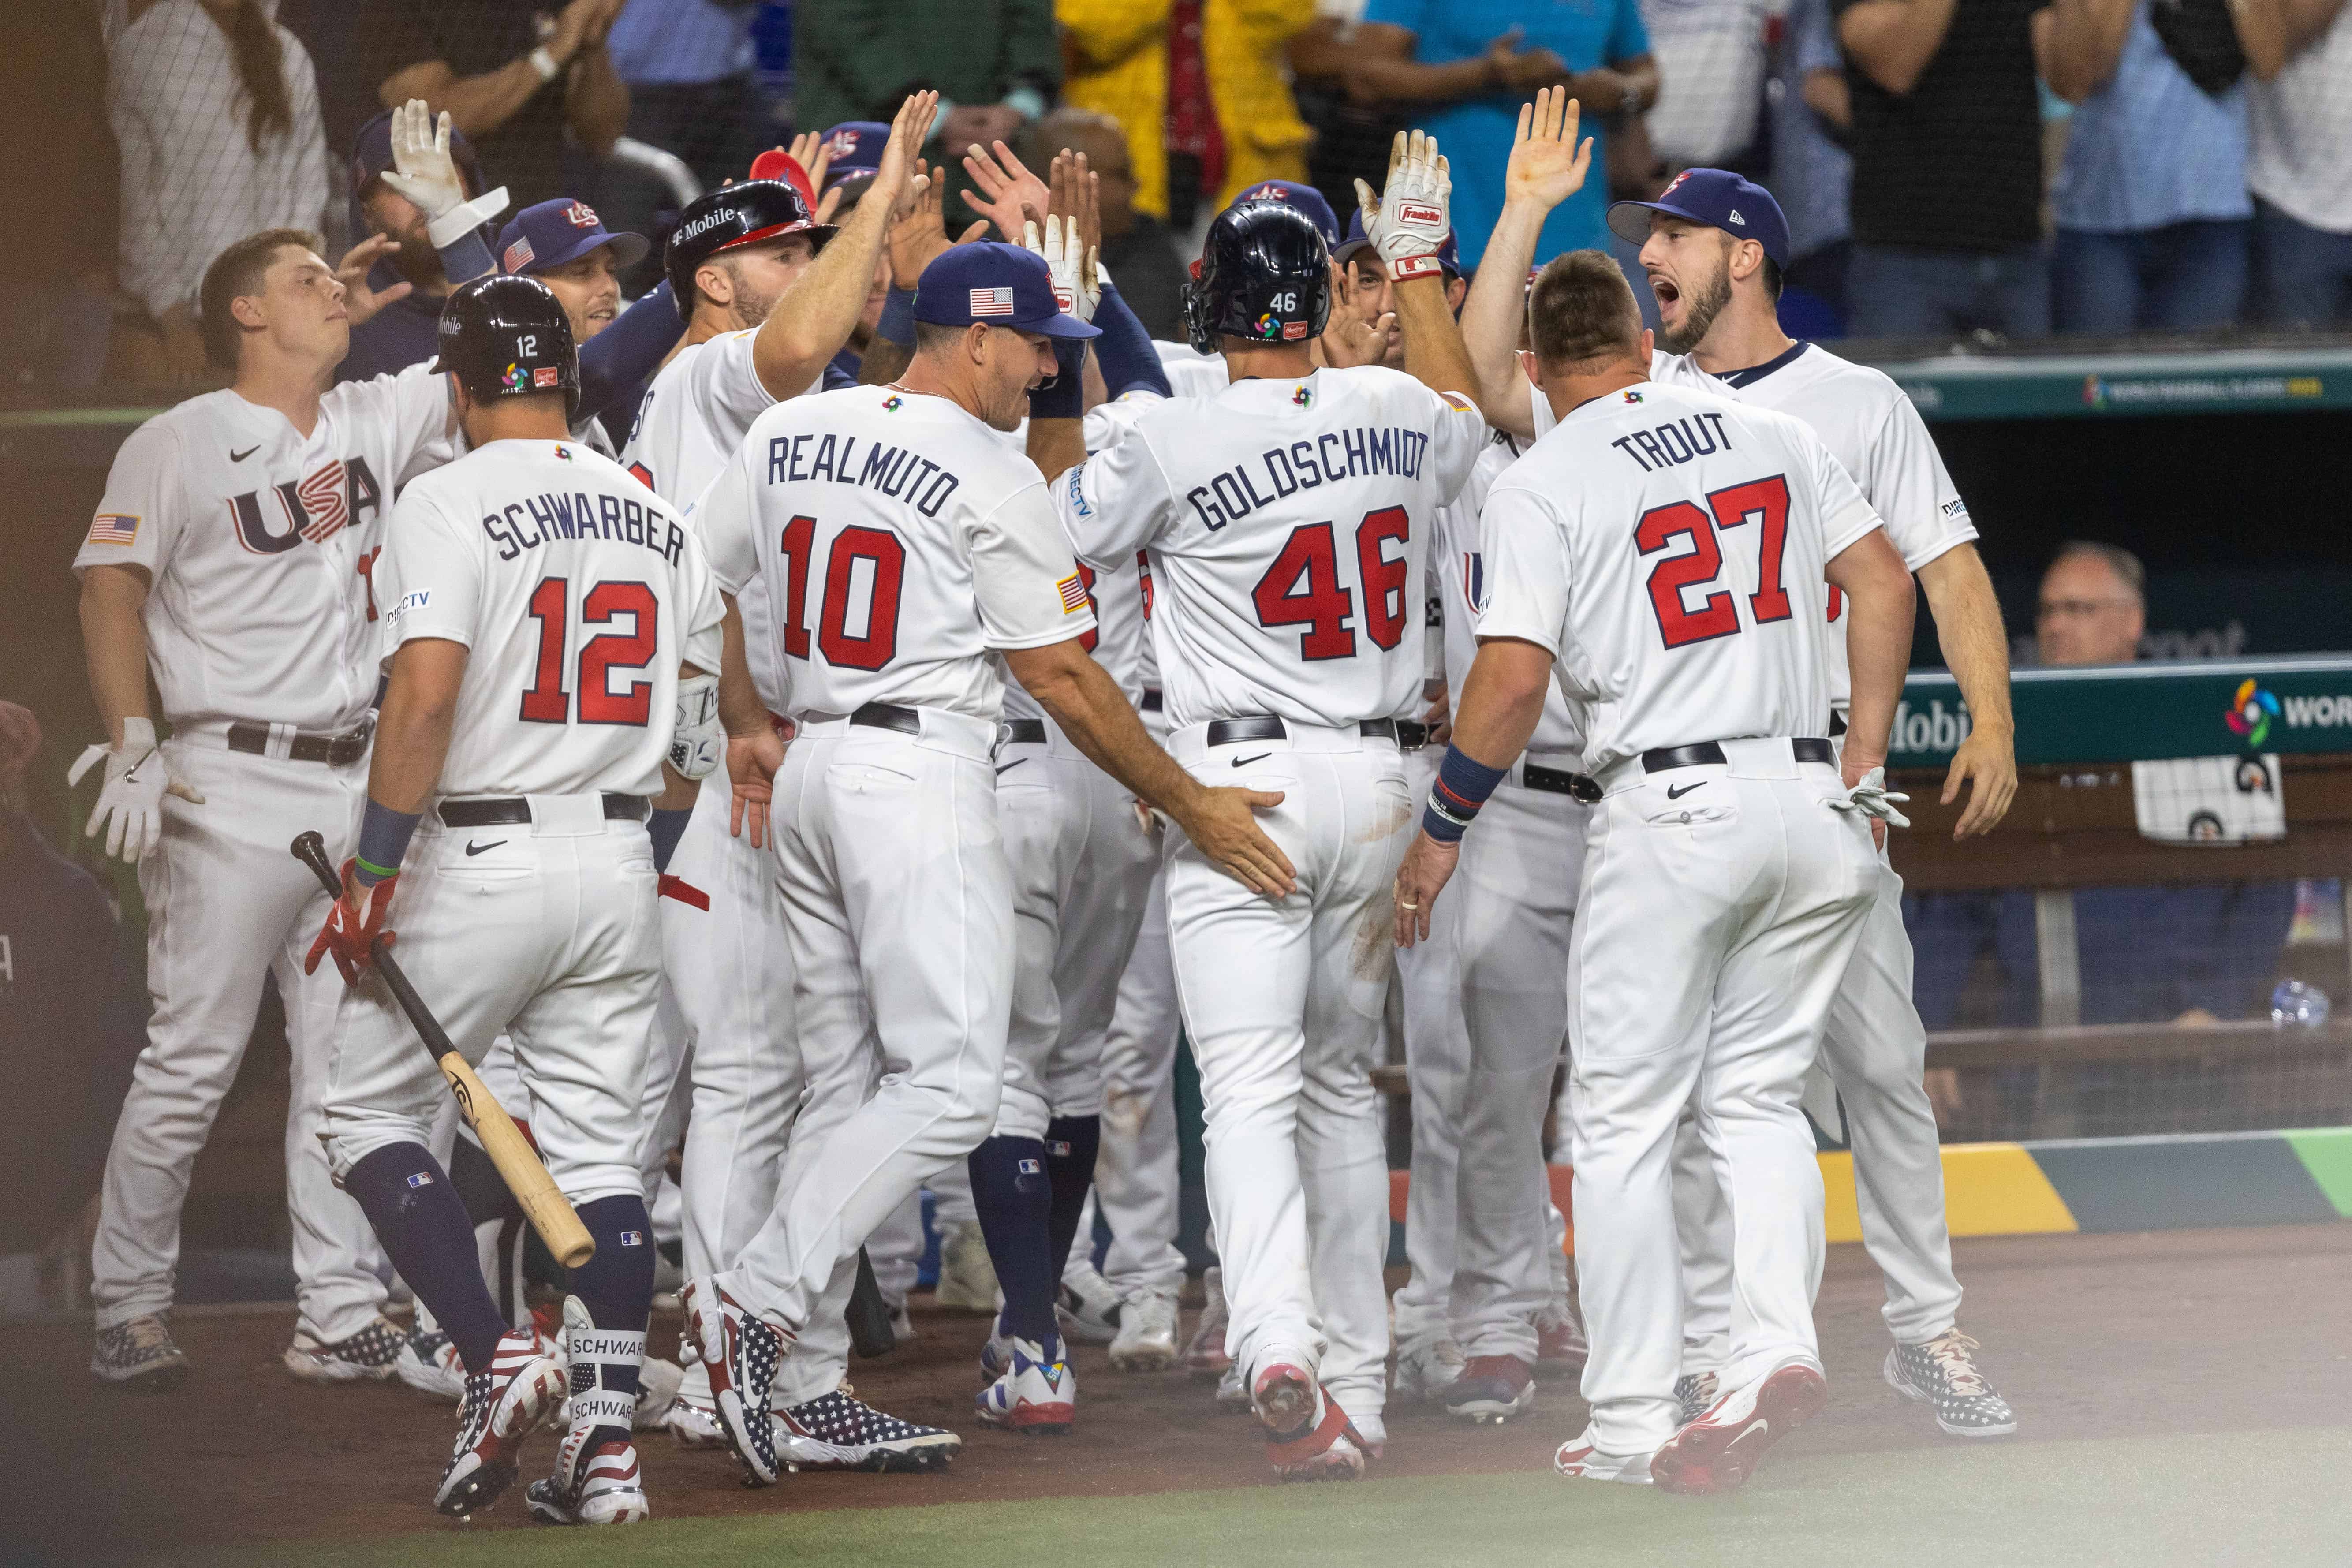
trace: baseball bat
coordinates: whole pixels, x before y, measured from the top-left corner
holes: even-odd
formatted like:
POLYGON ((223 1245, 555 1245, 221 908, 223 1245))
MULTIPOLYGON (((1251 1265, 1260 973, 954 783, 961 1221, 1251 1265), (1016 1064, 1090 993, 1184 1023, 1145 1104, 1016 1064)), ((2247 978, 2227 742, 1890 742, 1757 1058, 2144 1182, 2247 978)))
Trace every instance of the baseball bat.
MULTIPOLYGON (((451 1041, 380 938, 372 950, 374 964, 444 1076, 467 1121, 475 1131, 487 1154, 551 1252, 567 1268, 577 1268, 594 1255, 593 1240, 524 1135, 451 1041)), ((341 881, 326 855, 321 835, 307 830, 292 841, 291 853, 310 868, 331 897, 341 898, 341 881)))

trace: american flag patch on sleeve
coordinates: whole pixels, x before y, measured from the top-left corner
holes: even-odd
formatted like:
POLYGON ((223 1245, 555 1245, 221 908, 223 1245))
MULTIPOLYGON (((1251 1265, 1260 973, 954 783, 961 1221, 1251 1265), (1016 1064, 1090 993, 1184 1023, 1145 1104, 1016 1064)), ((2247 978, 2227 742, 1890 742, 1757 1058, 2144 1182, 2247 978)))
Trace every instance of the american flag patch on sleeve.
POLYGON ((88 533, 88 543, 128 546, 134 543, 142 519, 138 515, 101 513, 95 515, 88 533))
POLYGON ((1073 614, 1089 608, 1090 601, 1087 590, 1080 574, 1074 574, 1055 583, 1055 586, 1060 597, 1065 614, 1073 614))
POLYGON ((1013 290, 1010 286, 970 289, 970 313, 976 317, 1010 316, 1014 312, 1013 290))

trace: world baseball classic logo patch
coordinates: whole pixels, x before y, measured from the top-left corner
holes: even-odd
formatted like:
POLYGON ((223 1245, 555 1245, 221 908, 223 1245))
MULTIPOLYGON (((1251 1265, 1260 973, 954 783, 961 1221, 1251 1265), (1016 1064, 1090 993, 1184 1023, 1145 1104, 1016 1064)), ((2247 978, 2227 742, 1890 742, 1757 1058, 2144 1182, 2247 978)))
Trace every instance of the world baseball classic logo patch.
POLYGON ((1089 596, 1081 574, 1074 574, 1055 583, 1065 615, 1076 613, 1088 607, 1089 596))
POLYGON ((1010 287, 985 288, 969 290, 970 313, 975 317, 1011 317, 1014 312, 1013 289, 1010 287))
POLYGON ((94 516, 87 536, 89 543, 124 546, 134 544, 142 520, 139 515, 100 513, 94 516))

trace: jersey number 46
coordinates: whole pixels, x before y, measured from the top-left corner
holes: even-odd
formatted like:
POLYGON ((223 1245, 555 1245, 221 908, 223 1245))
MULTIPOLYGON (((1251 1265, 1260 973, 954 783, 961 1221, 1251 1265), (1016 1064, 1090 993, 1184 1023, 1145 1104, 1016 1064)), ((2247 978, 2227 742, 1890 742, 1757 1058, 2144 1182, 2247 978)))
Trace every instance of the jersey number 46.
MULTIPOLYGON (((1262 627, 1305 626, 1299 644, 1301 658, 1309 662, 1351 658, 1357 651, 1354 594, 1342 584, 1333 523, 1326 521, 1295 528, 1254 590, 1253 600, 1262 627)), ((1363 630, 1376 647, 1386 651, 1399 646, 1406 624, 1408 562, 1402 548, 1410 534, 1410 517, 1402 506, 1392 506, 1368 512, 1356 530, 1354 553, 1364 600, 1363 630), (1387 552, 1391 542, 1400 547, 1393 558, 1387 552)))

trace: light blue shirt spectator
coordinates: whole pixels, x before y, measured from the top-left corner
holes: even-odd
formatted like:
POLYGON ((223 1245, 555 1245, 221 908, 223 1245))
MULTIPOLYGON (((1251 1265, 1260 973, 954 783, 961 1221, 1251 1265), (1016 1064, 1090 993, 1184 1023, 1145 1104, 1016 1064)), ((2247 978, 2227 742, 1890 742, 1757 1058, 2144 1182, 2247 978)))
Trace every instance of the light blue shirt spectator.
POLYGON ((2243 78, 2217 98, 2201 91, 2169 55, 2151 24, 2147 0, 2136 11, 2112 78, 2076 107, 2052 195, 2057 226, 2095 233, 2139 232, 2186 221, 2245 219, 2252 215, 2245 172, 2249 144, 2243 78))
POLYGON ((1785 39, 1775 73, 1779 85, 1772 109, 1773 145, 1769 185, 1788 221, 1790 256, 1798 259, 1850 237, 1848 194, 1853 164, 1848 153, 1828 135, 1819 116, 1803 102, 1804 79, 1816 70, 1843 71, 1843 60, 1836 42, 1827 0, 1795 0, 1785 19, 1785 39))
MULTIPOLYGON (((1635 0, 1552 0, 1538 5, 1521 0, 1370 0, 1363 21, 1391 25, 1415 35, 1414 58, 1434 65, 1477 57, 1496 37, 1515 27, 1524 28, 1523 48, 1550 47, 1573 72, 1619 65, 1652 52, 1635 0)), ((1499 90, 1416 112, 1412 122, 1435 136, 1453 170, 1452 216, 1465 268, 1475 268, 1500 213, 1503 174, 1515 139, 1519 109, 1534 93, 1499 90)), ((1609 199, 1604 128, 1598 117, 1586 117, 1580 131, 1593 137, 1592 174, 1580 191, 1552 211, 1542 231, 1535 256, 1538 263, 1574 247, 1608 247, 1604 212, 1609 199)))
POLYGON ((749 71, 753 62, 751 29, 758 6, 748 5, 723 5, 712 0, 629 0, 611 29, 606 45, 619 77, 631 85, 708 83, 749 71))

